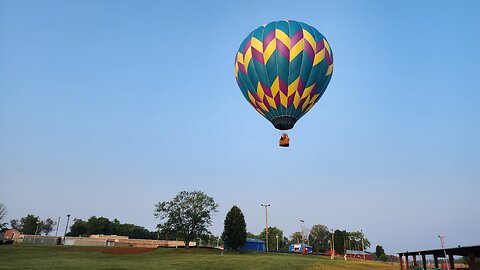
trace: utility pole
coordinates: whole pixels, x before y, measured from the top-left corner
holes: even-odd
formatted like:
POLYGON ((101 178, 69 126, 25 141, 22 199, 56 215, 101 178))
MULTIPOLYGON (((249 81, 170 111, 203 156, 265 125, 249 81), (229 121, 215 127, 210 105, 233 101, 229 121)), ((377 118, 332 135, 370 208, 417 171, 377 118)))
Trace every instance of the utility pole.
POLYGON ((441 246, 444 252, 445 260, 445 262, 447 266, 447 270, 450 270, 449 262, 447 260, 447 256, 445 248, 444 239, 445 238, 444 235, 438 235, 439 239, 440 237, 441 246))
POLYGON ((56 233, 55 235, 57 238, 58 234, 58 231, 60 222, 60 218, 59 216, 57 223, 56 229, 56 233))
POLYGON ((67 219, 64 235, 63 243, 65 246, 66 235, 69 221, 70 215, 71 214, 67 214, 67 219))
POLYGON ((268 252, 269 251, 268 246, 268 207, 271 205, 269 204, 261 204, 262 207, 265 207, 266 219, 266 252, 268 252))
POLYGON ((331 247, 332 245, 331 252, 331 259, 333 260, 335 255, 334 244, 334 231, 335 230, 331 229, 332 233, 332 243, 331 247))
POLYGON ((364 243, 364 239, 363 230, 361 230, 361 234, 362 240, 361 238, 362 242, 362 250, 363 260, 365 260, 365 256, 364 243))
POLYGON ((36 237, 39 227, 40 223, 40 219, 38 217, 37 224, 34 236, 33 243, 34 245, 35 243, 36 237))

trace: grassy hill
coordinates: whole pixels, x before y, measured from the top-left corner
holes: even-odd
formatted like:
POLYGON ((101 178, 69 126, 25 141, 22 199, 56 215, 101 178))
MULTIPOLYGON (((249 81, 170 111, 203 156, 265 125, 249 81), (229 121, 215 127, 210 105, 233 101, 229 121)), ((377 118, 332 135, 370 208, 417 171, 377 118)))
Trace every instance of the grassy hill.
POLYGON ((15 245, 11 246, 0 246, 0 269, 98 269, 111 270, 134 269, 273 269, 310 269, 333 270, 341 269, 356 270, 398 269, 400 267, 380 262, 356 260, 344 261, 339 258, 331 261, 329 257, 319 256, 304 256, 295 254, 255 253, 240 253, 222 252, 218 250, 194 249, 157 249, 151 250, 115 248, 70 247, 56 246, 32 246, 15 245), (136 254, 124 254, 126 253, 138 253, 136 254))

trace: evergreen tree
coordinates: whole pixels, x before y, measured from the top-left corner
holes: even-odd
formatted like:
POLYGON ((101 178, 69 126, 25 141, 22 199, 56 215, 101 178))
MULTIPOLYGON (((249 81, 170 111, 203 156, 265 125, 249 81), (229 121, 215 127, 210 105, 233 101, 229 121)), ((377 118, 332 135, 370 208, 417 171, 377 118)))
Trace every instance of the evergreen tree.
POLYGON ((345 244, 345 239, 347 238, 347 234, 346 230, 340 231, 342 230, 335 230, 334 233, 334 245, 335 253, 344 254, 346 245, 345 244))
POLYGON ((243 213, 237 206, 233 206, 226 216, 224 223, 224 231, 222 235, 223 240, 227 244, 230 249, 236 250, 245 244, 247 234, 246 229, 246 225, 243 213))
POLYGON ((379 245, 377 245, 376 248, 376 252, 375 252, 378 258, 379 258, 383 255, 385 255, 385 252, 383 247, 379 245))

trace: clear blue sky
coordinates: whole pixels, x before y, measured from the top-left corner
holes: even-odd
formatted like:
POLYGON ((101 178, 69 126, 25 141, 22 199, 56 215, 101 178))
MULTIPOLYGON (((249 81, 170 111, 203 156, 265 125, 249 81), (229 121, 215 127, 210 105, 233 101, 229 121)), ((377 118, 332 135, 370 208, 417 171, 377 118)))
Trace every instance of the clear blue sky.
POLYGON ((259 203, 270 202, 269 221, 289 235, 300 228, 299 219, 305 219, 306 225, 324 224, 333 229, 363 230, 374 246, 381 243, 389 253, 439 246, 437 234, 445 234, 447 246, 479 244, 480 211, 480 73, 479 2, 472 1, 258 1, 0 1, 0 201, 7 206, 9 219, 32 213, 44 218, 62 216, 62 227, 67 213, 82 220, 92 215, 103 216, 141 225, 153 230, 157 221, 153 218, 154 203, 172 198, 180 190, 201 190, 214 197, 220 206, 211 231, 221 234, 225 213, 235 204, 244 211, 249 232, 259 233, 264 226, 264 210, 259 203), (292 144, 289 150, 277 147, 279 133, 245 101, 235 82, 233 67, 235 53, 244 37, 259 25, 282 19, 292 19, 305 22, 315 27, 327 37, 334 52, 335 67, 331 83, 319 103, 291 131, 292 144))

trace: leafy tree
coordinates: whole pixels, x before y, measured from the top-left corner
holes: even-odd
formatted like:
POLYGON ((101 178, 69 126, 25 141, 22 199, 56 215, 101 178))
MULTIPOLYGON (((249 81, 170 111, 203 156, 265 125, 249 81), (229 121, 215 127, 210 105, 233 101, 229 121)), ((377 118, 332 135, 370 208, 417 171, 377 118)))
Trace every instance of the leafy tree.
POLYGON ((0 229, 6 228, 7 223, 5 222, 4 221, 4 220, 6 216, 7 212, 6 208, 4 204, 0 203, 0 229))
POLYGON ((319 224, 315 224, 317 225, 312 226, 309 236, 309 243, 311 244, 315 251, 320 252, 326 252, 326 251, 331 249, 330 243, 331 235, 331 234, 327 226, 319 224))
POLYGON ((288 243, 289 245, 297 243, 300 243, 302 240, 302 236, 301 232, 295 232, 291 234, 290 239, 288 243))
POLYGON ((35 216, 31 214, 30 214, 25 217, 21 218, 20 221, 19 231, 27 235, 32 235, 36 233, 38 233, 38 229, 39 229, 41 224, 40 223, 41 221, 38 216, 35 216))
POLYGON ((244 245, 247 236, 246 229, 246 225, 244 216, 241 210, 237 206, 233 206, 227 214, 224 223, 224 231, 222 235, 223 240, 227 243, 229 248, 236 250, 240 247, 244 245))
POLYGON ((260 236, 258 235, 256 235, 252 233, 247 231, 246 234, 247 238, 260 239, 260 236))
POLYGON ((88 235, 97 234, 103 234, 108 235, 115 234, 113 229, 113 225, 111 221, 108 219, 109 218, 92 216, 87 222, 88 224, 88 229, 87 233, 88 235))
POLYGON ((20 224, 19 220, 17 219, 11 219, 10 222, 10 226, 14 229, 15 229, 19 230, 21 225, 20 224))
POLYGON ((157 227, 158 240, 159 239, 172 240, 176 240, 180 238, 175 231, 173 231, 168 228, 162 228, 164 227, 160 225, 162 224, 158 224, 157 227))
MULTIPOLYGON (((370 246, 370 242, 361 231, 349 232, 345 230, 334 230, 334 248, 337 253, 344 253, 346 249, 358 250, 362 250, 362 240, 363 238, 365 249, 368 249, 370 246)), ((312 245, 316 251, 323 252, 330 250, 332 241, 332 235, 329 229, 324 225, 316 224, 318 225, 314 225, 310 231, 309 240, 312 245)), ((301 237, 300 233, 295 237, 301 237)))
POLYGON ((114 234, 121 235, 125 235, 133 239, 156 239, 157 237, 156 233, 148 231, 146 228, 132 224, 128 224, 114 223, 114 227, 113 230, 114 234))
POLYGON ((366 251, 371 245, 370 241, 367 239, 362 231, 355 231, 353 232, 348 232, 347 237, 347 248, 349 249, 358 250, 362 250, 362 238, 364 242, 364 247, 366 251))
MULTIPOLYGON (((276 227, 268 227, 268 244, 269 250, 276 250, 277 244, 276 246, 277 240, 276 236, 278 235, 279 243, 279 250, 281 250, 285 249, 287 243, 284 243, 283 231, 276 227)), ((259 235, 261 240, 266 241, 266 231, 264 228, 260 235, 259 235)))
POLYGON ((56 221, 54 221, 50 218, 48 218, 44 221, 40 221, 39 229, 39 233, 40 232, 46 233, 44 234, 47 235, 52 231, 54 226, 56 225, 56 221))
MULTIPOLYGON (((202 246, 212 246, 213 236, 212 234, 208 233, 207 234, 203 234, 198 237, 197 240, 198 241, 197 245, 202 246)), ((215 243, 216 245, 216 242, 215 243)))
POLYGON ((70 228, 70 232, 66 234, 68 235, 66 236, 77 236, 75 237, 82 236, 87 236, 88 234, 88 226, 87 222, 86 222, 81 219, 74 219, 74 221, 70 228))
POLYGON ((37 216, 30 214, 18 220, 19 219, 14 219, 10 220, 10 226, 13 228, 18 230, 24 234, 29 235, 46 233, 44 234, 47 235, 51 232, 56 224, 50 217, 43 221, 37 216))
POLYGON ((164 222, 158 226, 161 230, 173 231, 185 241, 185 247, 189 249, 189 242, 204 234, 209 233, 208 228, 212 223, 211 218, 212 214, 217 211, 218 206, 215 202, 213 198, 208 196, 200 191, 195 191, 189 192, 185 191, 181 191, 170 201, 160 202, 156 204, 156 208, 153 215, 164 222))
POLYGON ((376 247, 376 252, 375 252, 378 258, 380 259, 381 256, 386 254, 385 253, 385 252, 382 246, 378 245, 376 247))

